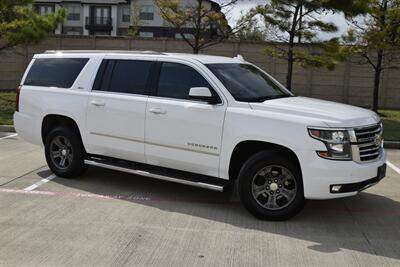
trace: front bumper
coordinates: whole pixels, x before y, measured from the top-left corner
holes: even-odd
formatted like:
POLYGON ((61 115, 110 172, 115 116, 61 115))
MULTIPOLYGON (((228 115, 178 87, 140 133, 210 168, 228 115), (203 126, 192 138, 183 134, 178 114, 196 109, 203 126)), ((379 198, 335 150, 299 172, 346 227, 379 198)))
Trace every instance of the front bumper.
POLYGON ((387 165, 385 164, 378 168, 378 172, 377 176, 371 179, 369 179, 365 181, 353 183, 330 185, 330 193, 334 194, 345 193, 356 192, 360 192, 376 184, 386 176, 386 171, 387 165))
POLYGON ((382 153, 378 159, 372 162, 366 163, 357 163, 353 161, 341 161, 329 160, 318 157, 314 151, 295 151, 298 157, 301 165, 303 177, 304 193, 306 199, 328 199, 352 196, 365 189, 376 184, 382 179, 385 174, 379 171, 386 162, 386 153, 382 149, 382 153), (342 185, 339 191, 332 191, 332 186, 342 185))

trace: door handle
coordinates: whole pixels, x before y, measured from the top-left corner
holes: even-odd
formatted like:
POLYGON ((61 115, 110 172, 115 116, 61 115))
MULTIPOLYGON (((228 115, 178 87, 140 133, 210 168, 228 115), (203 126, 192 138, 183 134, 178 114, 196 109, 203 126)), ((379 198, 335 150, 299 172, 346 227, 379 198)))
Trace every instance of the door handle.
POLYGON ((152 108, 148 110, 150 111, 149 112, 153 113, 154 114, 165 114, 168 112, 159 108, 152 108))
POLYGON ((98 101, 94 100, 90 102, 92 105, 100 107, 98 106, 105 106, 106 104, 106 103, 102 101, 98 101))

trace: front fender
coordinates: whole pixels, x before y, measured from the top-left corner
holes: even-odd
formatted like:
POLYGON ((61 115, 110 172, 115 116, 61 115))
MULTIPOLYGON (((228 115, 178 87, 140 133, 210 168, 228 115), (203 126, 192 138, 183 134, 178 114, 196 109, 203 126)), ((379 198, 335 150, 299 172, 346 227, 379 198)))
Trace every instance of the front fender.
POLYGON ((284 116, 276 116, 276 114, 265 114, 265 112, 244 109, 240 110, 235 109, 233 112, 228 110, 225 121, 221 148, 220 169, 220 177, 224 179, 229 179, 229 167, 232 154, 236 146, 240 143, 246 141, 257 141, 269 143, 282 146, 294 152, 298 156, 296 151, 309 150, 323 150, 325 147, 323 143, 311 138, 308 133, 307 126, 316 123, 314 122, 297 121, 284 116))

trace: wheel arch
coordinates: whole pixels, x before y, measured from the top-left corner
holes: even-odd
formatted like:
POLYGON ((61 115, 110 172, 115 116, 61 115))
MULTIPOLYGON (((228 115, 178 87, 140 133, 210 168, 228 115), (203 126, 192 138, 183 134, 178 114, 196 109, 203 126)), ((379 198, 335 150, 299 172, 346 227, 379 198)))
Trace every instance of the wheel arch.
POLYGON ((293 162, 297 164, 300 170, 300 173, 302 173, 301 165, 299 159, 296 154, 293 150, 285 146, 278 144, 263 141, 255 140, 246 140, 238 143, 234 148, 232 152, 229 164, 229 171, 228 169, 229 176, 229 180, 236 180, 238 176, 240 170, 244 163, 253 155, 259 152, 264 151, 270 150, 282 152, 286 154, 293 162))
POLYGON ((43 118, 42 122, 41 131, 41 135, 43 144, 45 144, 45 141, 47 136, 50 132, 50 131, 56 127, 65 126, 63 127, 68 127, 72 129, 77 132, 83 145, 83 141, 81 132, 79 127, 75 120, 70 117, 64 115, 56 114, 48 114, 43 118))

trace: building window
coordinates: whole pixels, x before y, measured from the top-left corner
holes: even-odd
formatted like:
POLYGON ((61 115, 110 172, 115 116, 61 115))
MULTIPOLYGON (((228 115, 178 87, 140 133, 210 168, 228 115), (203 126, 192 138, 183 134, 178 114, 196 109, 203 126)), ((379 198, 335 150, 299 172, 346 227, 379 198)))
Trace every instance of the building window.
POLYGON ((68 14, 67 19, 69 21, 80 21, 81 19, 81 7, 75 6, 77 7, 68 7, 67 10, 68 14))
POLYGON ((37 7, 39 14, 43 16, 50 13, 54 13, 54 6, 50 5, 38 5, 37 7))
POLYGON ((154 37, 154 33, 152 32, 140 32, 139 35, 140 37, 145 38, 152 38, 154 37))
POLYGON ((126 7, 122 9, 122 22, 125 22, 129 23, 130 21, 130 8, 128 7, 126 7))
POLYGON ((140 19, 143 20, 154 20, 154 6, 150 5, 142 5, 140 11, 140 19))
MULTIPOLYGON (((189 33, 184 33, 183 36, 184 35, 186 39, 191 40, 189 39, 194 39, 194 35, 189 33)), ((180 40, 184 38, 182 36, 180 33, 176 33, 175 35, 175 39, 176 39, 180 40)))
POLYGON ((81 35, 81 33, 77 31, 68 31, 67 30, 66 35, 81 35))

